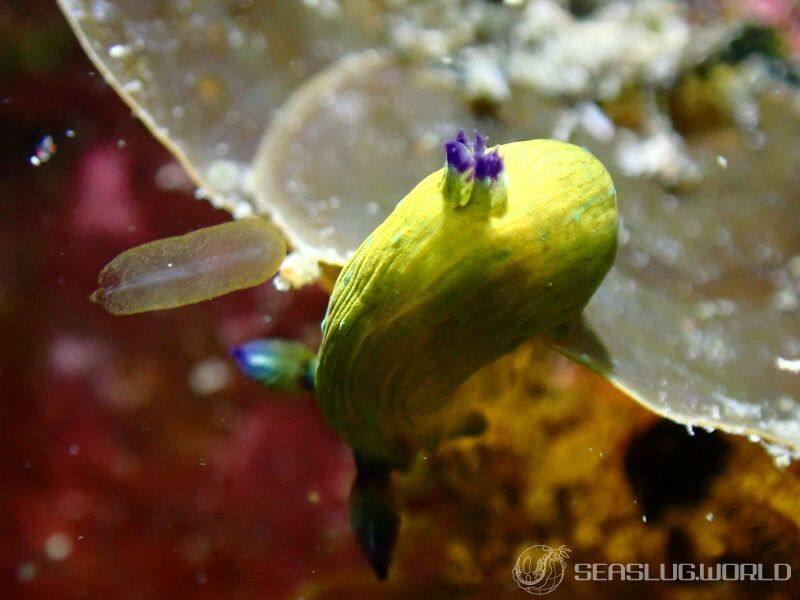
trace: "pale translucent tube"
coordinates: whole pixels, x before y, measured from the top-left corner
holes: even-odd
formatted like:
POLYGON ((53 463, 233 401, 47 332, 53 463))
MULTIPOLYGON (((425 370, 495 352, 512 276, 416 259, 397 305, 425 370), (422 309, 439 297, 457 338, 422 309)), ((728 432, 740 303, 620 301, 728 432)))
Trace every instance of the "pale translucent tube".
POLYGON ((286 254, 286 245, 282 233, 276 226, 262 218, 248 218, 202 229, 180 236, 166 238, 141 245, 121 253, 105 266, 98 278, 99 289, 92 294, 91 299, 113 314, 129 314, 177 307, 202 301, 262 283, 275 274, 286 254))

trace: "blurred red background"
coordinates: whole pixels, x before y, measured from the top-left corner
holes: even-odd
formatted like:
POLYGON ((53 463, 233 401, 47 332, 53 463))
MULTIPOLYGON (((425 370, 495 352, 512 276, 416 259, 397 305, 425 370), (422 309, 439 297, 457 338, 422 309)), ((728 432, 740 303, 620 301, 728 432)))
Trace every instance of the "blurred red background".
POLYGON ((227 220, 229 216, 192 197, 192 187, 168 154, 135 119, 84 56, 54 3, 38 1, 0 6, 0 428, 0 597, 17 598, 289 597, 296 585, 346 565, 365 569, 351 539, 345 503, 353 471, 349 452, 323 424, 312 397, 273 395, 241 377, 226 356, 229 346, 264 334, 316 340, 327 297, 315 288, 292 294, 278 293, 270 284, 188 308, 133 317, 113 317, 88 301, 101 266, 116 254, 136 244, 227 220), (29 162, 38 144, 47 134, 53 137, 56 153, 38 168, 29 162))

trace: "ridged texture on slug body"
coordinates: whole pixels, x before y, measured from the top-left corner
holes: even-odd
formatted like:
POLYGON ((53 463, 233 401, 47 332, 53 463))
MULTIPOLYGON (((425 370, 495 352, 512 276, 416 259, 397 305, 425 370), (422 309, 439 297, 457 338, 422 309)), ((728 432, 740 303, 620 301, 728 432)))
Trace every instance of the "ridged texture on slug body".
MULTIPOLYGON (((495 190, 479 192, 482 180, 475 177, 472 199, 464 203, 447 185, 453 169, 433 173, 414 188, 353 255, 338 277, 323 325, 323 339, 316 379, 317 398, 329 424, 358 452, 395 465, 404 465, 413 449, 435 445, 447 424, 451 391, 473 373, 535 335, 576 319, 611 266, 616 250, 617 214, 614 186, 604 166, 584 149, 557 141, 539 140, 507 144, 498 148, 505 169, 499 177, 503 197, 497 202, 495 190)), ((460 170, 465 185, 472 185, 469 171, 460 170)), ((449 168, 463 157, 448 158, 449 168)))

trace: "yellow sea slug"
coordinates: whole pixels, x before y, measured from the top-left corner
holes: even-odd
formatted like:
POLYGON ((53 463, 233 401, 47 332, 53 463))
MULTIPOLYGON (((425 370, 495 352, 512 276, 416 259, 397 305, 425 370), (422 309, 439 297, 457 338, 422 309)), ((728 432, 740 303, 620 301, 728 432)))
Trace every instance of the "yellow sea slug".
POLYGON ((613 263, 616 248, 617 218, 615 188, 605 167, 584 148, 548 139, 505 144, 487 153, 484 138, 477 134, 472 144, 462 132, 445 146, 446 166, 423 180, 400 202, 388 218, 358 248, 337 279, 322 328, 323 336, 315 382, 318 401, 327 422, 353 447, 359 472, 351 501, 353 523, 358 539, 380 577, 385 576, 397 527, 387 483, 391 469, 405 467, 418 449, 433 449, 468 409, 450 401, 453 390, 478 369, 507 353, 526 340, 576 319, 613 263))
POLYGON ((323 337, 316 376, 316 393, 326 420, 357 452, 395 467, 405 465, 414 450, 435 445, 447 425, 448 401, 452 390, 478 369, 509 352, 525 340, 577 318, 611 266, 616 250, 617 214, 614 186, 606 169, 586 149, 549 139, 505 144, 486 154, 482 137, 478 135, 473 146, 462 133, 446 145, 447 165, 418 184, 357 250, 337 279, 323 325, 323 337))

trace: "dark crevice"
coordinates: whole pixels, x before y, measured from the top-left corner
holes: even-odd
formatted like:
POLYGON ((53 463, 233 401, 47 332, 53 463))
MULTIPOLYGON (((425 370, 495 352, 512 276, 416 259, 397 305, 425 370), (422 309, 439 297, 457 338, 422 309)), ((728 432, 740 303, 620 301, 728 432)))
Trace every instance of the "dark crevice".
POLYGON ((691 435, 685 427, 666 420, 661 420, 648 430, 635 436, 630 443, 625 455, 625 471, 635 493, 641 503, 648 520, 657 520, 667 508, 678 505, 691 505, 703 499, 714 476, 723 469, 728 449, 727 443, 720 434, 697 430, 691 435))

